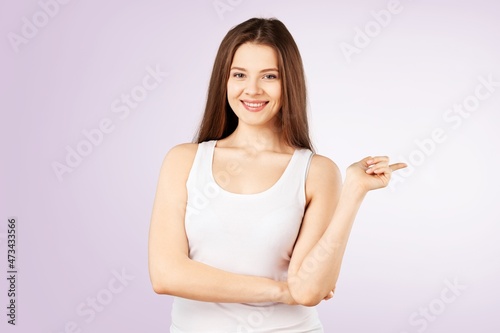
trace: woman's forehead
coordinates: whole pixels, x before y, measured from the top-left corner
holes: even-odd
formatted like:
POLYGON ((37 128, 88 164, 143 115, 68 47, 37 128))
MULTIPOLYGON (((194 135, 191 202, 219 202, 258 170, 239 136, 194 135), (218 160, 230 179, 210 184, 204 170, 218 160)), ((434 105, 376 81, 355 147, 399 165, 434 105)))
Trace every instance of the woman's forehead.
POLYGON ((236 51, 234 55, 231 67, 236 67, 243 68, 247 70, 276 69, 278 68, 278 59, 277 54, 275 49, 270 46, 261 44, 249 43, 245 43, 240 46, 236 51))

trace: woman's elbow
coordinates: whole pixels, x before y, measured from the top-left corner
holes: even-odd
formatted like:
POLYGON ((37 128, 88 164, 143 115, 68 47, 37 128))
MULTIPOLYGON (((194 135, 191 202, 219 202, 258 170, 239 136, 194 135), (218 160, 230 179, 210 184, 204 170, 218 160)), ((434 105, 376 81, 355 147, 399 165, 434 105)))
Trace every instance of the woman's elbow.
POLYGON ((152 287, 153 290, 156 294, 176 296, 182 288, 185 288, 186 275, 184 267, 181 261, 177 260, 169 260, 169 258, 161 258, 161 260, 150 260, 149 265, 149 274, 152 287))
POLYGON ((296 302, 300 305, 308 307, 312 307, 318 305, 324 298, 325 297, 320 297, 316 294, 309 294, 305 293, 302 295, 296 297, 298 298, 294 298, 296 302))
POLYGON ((165 285, 159 277, 152 273, 150 273, 150 280, 153 291, 157 294, 165 294, 167 293, 167 289, 165 285))
POLYGON ((168 294, 168 290, 163 283, 161 283, 152 279, 151 282, 153 291, 157 294, 161 295, 166 294, 168 294))
POLYGON ((172 277, 167 274, 162 274, 161 272, 157 271, 150 271, 150 279, 153 291, 157 294, 164 295, 173 295, 173 289, 174 291, 172 280, 171 282, 172 277))
POLYGON ((311 289, 307 288, 309 290, 302 289, 296 290, 291 289, 290 292, 292 297, 298 305, 300 305, 310 307, 315 306, 321 302, 321 301, 325 298, 320 296, 319 292, 311 289))
POLYGON ((288 286, 290 294, 297 304, 305 306, 315 306, 322 302, 321 301, 328 300, 332 298, 335 290, 335 286, 331 287, 327 286, 321 286, 310 283, 291 283, 289 282, 288 286))

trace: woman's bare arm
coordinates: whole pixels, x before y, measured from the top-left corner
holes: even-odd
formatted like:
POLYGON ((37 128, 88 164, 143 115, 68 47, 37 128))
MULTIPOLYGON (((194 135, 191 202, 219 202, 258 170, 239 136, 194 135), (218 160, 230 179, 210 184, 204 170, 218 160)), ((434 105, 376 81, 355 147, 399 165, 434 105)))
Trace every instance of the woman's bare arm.
POLYGON ((347 171, 345 183, 341 183, 340 172, 334 163, 323 157, 319 157, 311 163, 310 173, 307 184, 310 201, 306 211, 298 240, 293 253, 289 269, 288 282, 292 297, 300 304, 308 306, 316 305, 334 289, 339 276, 342 261, 354 220, 361 204, 367 192, 374 189, 384 187, 388 184, 391 172, 403 168, 404 164, 399 163, 389 166, 387 157, 366 158, 350 166, 347 171))

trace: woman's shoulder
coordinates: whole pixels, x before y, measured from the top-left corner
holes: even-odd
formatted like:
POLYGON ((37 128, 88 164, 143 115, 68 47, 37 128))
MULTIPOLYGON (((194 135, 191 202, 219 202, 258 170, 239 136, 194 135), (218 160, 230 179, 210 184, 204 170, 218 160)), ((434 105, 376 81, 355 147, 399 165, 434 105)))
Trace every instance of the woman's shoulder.
POLYGON ((341 184, 342 180, 340 169, 334 161, 328 157, 324 156, 325 155, 314 154, 311 160, 307 180, 307 185, 311 188, 315 188, 322 187, 326 184, 337 186, 341 184))
POLYGON ((337 165, 333 160, 326 156, 318 154, 313 154, 311 161, 311 165, 310 168, 311 168, 313 172, 340 172, 340 171, 337 165))
POLYGON ((182 158, 183 156, 196 154, 197 149, 199 144, 198 143, 194 143, 188 142, 190 143, 181 143, 174 146, 167 152, 167 156, 172 155, 176 157, 180 157, 182 158))
POLYGON ((192 164, 196 154, 198 147, 198 143, 181 143, 172 147, 165 155, 163 164, 168 167, 176 169, 176 170, 190 168, 192 164))

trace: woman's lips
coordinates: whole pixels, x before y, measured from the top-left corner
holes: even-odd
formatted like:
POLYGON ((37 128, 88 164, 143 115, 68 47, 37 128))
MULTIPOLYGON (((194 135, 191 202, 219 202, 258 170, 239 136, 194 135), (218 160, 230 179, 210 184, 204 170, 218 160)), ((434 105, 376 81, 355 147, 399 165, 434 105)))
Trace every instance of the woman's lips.
POLYGON ((251 112, 258 112, 264 109, 265 107, 268 103, 268 101, 241 101, 246 110, 247 110, 251 112))

